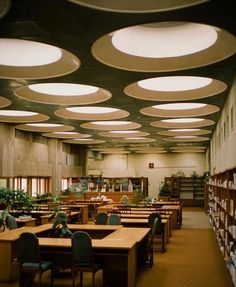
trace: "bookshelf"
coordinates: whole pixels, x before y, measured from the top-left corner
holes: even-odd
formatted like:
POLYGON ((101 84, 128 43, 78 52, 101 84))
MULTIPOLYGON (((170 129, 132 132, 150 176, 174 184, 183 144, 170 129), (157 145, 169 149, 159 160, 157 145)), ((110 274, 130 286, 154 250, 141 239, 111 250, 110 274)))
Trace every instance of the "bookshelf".
POLYGON ((209 220, 215 233, 218 244, 221 251, 227 264, 227 267, 231 273, 232 279, 235 287, 236 285, 236 168, 232 168, 234 169, 227 170, 221 173, 215 175, 211 177, 207 185, 206 191, 207 209, 209 220))
POLYGON ((183 206, 191 206, 202 207, 204 206, 205 192, 204 181, 203 177, 167 177, 165 178, 165 182, 169 185, 171 193, 171 198, 177 198, 183 202, 183 206))

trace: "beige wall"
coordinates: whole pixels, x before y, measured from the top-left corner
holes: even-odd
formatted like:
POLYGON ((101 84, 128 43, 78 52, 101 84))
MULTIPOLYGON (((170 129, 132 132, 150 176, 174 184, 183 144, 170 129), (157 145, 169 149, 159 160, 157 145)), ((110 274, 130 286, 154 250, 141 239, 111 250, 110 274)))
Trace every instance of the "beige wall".
POLYGON ((211 161, 210 159, 211 174, 222 172, 227 169, 236 168, 236 77, 233 86, 229 94, 229 96, 224 106, 221 116, 217 125, 211 141, 210 155, 211 161))
POLYGON ((89 161, 89 174, 98 174, 102 172, 103 177, 148 177, 149 181, 149 195, 154 198, 157 197, 157 190, 161 181, 163 180, 165 176, 170 176, 180 170, 184 172, 186 176, 190 175, 194 171, 201 175, 206 171, 206 161, 205 153, 195 153, 181 154, 169 153, 165 154, 140 154, 118 155, 104 155, 104 159, 100 161, 89 161), (149 168, 149 163, 154 163, 154 168, 152 169, 149 168))
POLYGON ((61 140, 41 137, 42 136, 36 134, 34 137, 31 132, 15 131, 14 127, 10 125, 0 123, 0 177, 27 176, 37 176, 35 177, 45 176, 51 178, 51 192, 55 193, 61 189, 61 177, 72 177, 85 176, 84 172, 86 171, 86 151, 78 147, 78 153, 76 153, 76 149, 74 147, 72 152, 70 152, 70 146, 67 144, 68 149, 63 149, 63 144, 61 140))

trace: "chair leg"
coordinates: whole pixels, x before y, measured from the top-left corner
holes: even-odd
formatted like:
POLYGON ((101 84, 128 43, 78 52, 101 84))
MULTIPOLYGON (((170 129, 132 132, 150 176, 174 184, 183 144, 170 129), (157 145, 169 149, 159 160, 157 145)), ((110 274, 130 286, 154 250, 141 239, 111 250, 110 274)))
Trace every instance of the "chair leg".
POLYGON ((54 268, 52 268, 51 271, 51 286, 53 287, 54 285, 54 268))
POLYGON ((95 287, 95 272, 92 272, 92 287, 95 287))
POLYGON ((39 272, 39 287, 41 287, 42 281, 42 272, 39 272))
POLYGON ((76 276, 75 272, 75 268, 73 265, 72 270, 72 287, 75 287, 75 274, 76 276))
POLYGON ((83 272, 80 272, 80 287, 83 287, 83 272))

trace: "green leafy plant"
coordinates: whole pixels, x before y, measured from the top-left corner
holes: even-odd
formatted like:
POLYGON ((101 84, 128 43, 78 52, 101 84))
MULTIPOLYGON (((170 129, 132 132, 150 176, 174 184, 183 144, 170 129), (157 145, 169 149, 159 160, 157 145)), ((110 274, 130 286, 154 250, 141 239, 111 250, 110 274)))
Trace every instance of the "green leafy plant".
POLYGON ((162 196, 169 196, 170 194, 170 190, 169 186, 166 182, 162 181, 161 180, 159 187, 158 186, 159 195, 162 196))
POLYGON ((53 222, 53 225, 51 230, 52 236, 62 238, 67 238, 72 236, 72 232, 69 230, 68 225, 68 216, 62 211, 61 211, 59 207, 57 207, 54 209, 54 213, 50 216, 49 221, 49 222, 53 222))
POLYGON ((134 203, 137 207, 138 206, 141 204, 143 197, 143 193, 141 189, 140 188, 136 188, 134 191, 134 203))
POLYGON ((127 195, 122 195, 121 200, 121 202, 124 207, 128 207, 129 205, 129 199, 127 195))
POLYGON ((3 208, 4 209, 9 212, 12 209, 25 209, 28 211, 34 209, 34 205, 32 199, 27 193, 22 190, 17 190, 5 188, 1 188, 0 191, 0 203, 3 208))

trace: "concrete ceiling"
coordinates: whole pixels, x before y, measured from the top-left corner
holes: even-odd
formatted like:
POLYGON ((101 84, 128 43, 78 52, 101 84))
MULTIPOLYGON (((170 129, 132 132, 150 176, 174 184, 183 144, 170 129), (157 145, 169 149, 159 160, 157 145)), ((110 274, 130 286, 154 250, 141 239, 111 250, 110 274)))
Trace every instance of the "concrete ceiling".
MULTIPOLYGON (((227 89, 215 95, 198 99, 186 99, 180 102, 198 102, 216 105, 221 109, 217 112, 202 117, 217 122, 231 86, 235 73, 235 54, 228 57, 218 62, 191 69, 186 69, 174 71, 152 72, 130 71, 104 64, 92 55, 91 48, 97 39, 109 33, 125 27, 149 23, 175 21, 198 23, 210 25, 223 29, 234 35, 236 31, 235 18, 236 5, 235 0, 219 1, 210 1, 186 8, 167 11, 143 13, 137 13, 104 11, 82 6, 66 0, 12 0, 8 12, 0 20, 0 38, 14 38, 40 42, 56 46, 66 50, 78 57, 81 63, 79 68, 75 71, 66 75, 58 77, 32 80, 17 78, 0 79, 0 96, 10 100, 11 105, 3 109, 24 110, 37 112, 49 117, 48 123, 60 123, 74 127, 74 131, 84 134, 90 134, 95 140, 103 140, 107 142, 95 146, 100 147, 122 147, 126 149, 141 146, 160 147, 164 147, 167 151, 171 151, 173 147, 183 144, 208 147, 210 140, 191 142, 166 140, 166 129, 154 126, 149 123, 164 119, 159 116, 149 116, 139 111, 142 109, 154 105, 168 103, 172 103, 171 94, 168 96, 168 100, 151 101, 146 99, 139 99, 125 95, 124 88, 137 81, 149 78, 172 76, 187 76, 210 77, 223 82, 227 85, 227 89), (68 107, 64 104, 50 104, 35 102, 18 97, 13 93, 16 89, 30 84, 51 83, 73 83, 97 86, 110 92, 112 96, 104 102, 95 104, 93 106, 109 107, 118 108, 126 111, 130 114, 121 120, 137 122, 140 126, 139 131, 149 133, 147 137, 155 140, 149 143, 138 142, 137 140, 116 142, 108 135, 104 136, 103 131, 82 128, 81 125, 89 120, 71 119, 54 114, 56 110, 68 107)), ((215 124, 201 128, 204 130, 214 132, 215 124)), ((206 132, 203 137, 210 138, 212 133, 206 132)), ((0 65, 0 74, 3 66, 0 65)))

